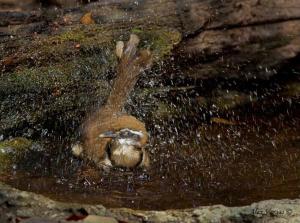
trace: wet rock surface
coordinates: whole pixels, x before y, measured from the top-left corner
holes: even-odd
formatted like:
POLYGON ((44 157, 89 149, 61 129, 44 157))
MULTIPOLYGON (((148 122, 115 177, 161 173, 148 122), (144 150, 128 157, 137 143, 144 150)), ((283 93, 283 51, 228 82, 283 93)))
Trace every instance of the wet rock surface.
POLYGON ((21 163, 13 157, 5 157, 10 167, 19 164, 1 177, 2 180, 25 190, 40 192, 50 197, 70 202, 81 201, 87 195, 86 201, 99 204, 99 197, 110 206, 157 209, 196 207, 192 209, 177 211, 136 211, 128 209, 107 209, 100 205, 68 204, 54 201, 36 194, 18 191, 4 184, 0 184, 0 221, 36 222, 78 220, 85 222, 86 215, 97 215, 89 220, 129 222, 290 222, 299 220, 299 200, 264 201, 243 207, 228 207, 217 205, 196 208, 201 204, 222 203, 243 205, 268 198, 297 198, 299 194, 298 182, 299 164, 299 53, 300 15, 299 0, 267 1, 181 1, 167 0, 151 1, 92 1, 88 4, 80 4, 76 1, 22 1, 0 0, 0 123, 0 151, 12 151, 8 143, 21 139, 26 148, 32 143, 29 155, 21 156, 21 163), (154 171, 147 173, 113 173, 101 176, 88 165, 72 157, 68 149, 72 143, 78 139, 78 127, 86 115, 104 103, 110 91, 117 61, 114 53, 115 41, 126 39, 131 32, 140 36, 142 47, 151 49, 155 56, 154 67, 142 76, 126 107, 127 112, 146 122, 152 137, 150 145, 154 161, 154 171), (164 188, 157 197, 156 188, 164 188), (16 170, 26 170, 20 177, 16 170))
POLYGON ((20 160, 24 158, 26 153, 32 148, 33 142, 25 138, 24 138, 18 137, 20 138, 15 138, 3 141, 0 141, 0 171, 2 172, 14 169, 16 164, 19 163, 20 160))
MULTIPOLYGON (((158 87, 165 92, 153 92, 163 96, 169 87, 190 87, 191 83, 196 81, 196 90, 213 81, 256 83, 258 79, 270 79, 284 76, 281 71, 286 69, 286 65, 299 54, 299 17, 300 13, 297 0, 276 2, 271 0, 261 3, 253 0, 242 3, 231 1, 227 3, 206 1, 200 2, 191 0, 179 2, 166 0, 168 1, 109 1, 101 2, 93 1, 88 4, 78 4, 78 1, 40 1, 28 1, 21 4, 16 1, 9 2, 10 9, 0 13, 1 21, 1 79, 0 83, 1 101, 0 111, 1 115, 0 134, 7 136, 19 130, 18 136, 27 128, 33 130, 34 134, 43 134, 41 130, 51 122, 54 126, 47 133, 63 128, 73 134, 72 128, 65 127, 72 125, 76 128, 89 110, 102 105, 106 99, 110 88, 116 62, 113 51, 115 40, 124 39, 132 32, 138 34, 142 40, 142 47, 149 47, 156 57, 156 64, 152 70, 141 78, 142 95, 148 88, 158 87), (82 25, 82 18, 88 14, 91 22, 82 25), (276 13, 269 13, 268 7, 276 8, 276 13)), ((214 85, 198 95, 207 98, 214 96, 206 101, 204 106, 212 104, 223 104, 212 94, 216 89, 214 85)), ((251 96, 251 92, 237 92, 236 95, 244 95, 242 100, 246 100, 245 95, 251 96)), ((7 0, 1 4, 8 5, 7 0)), ((241 89, 229 89, 237 91, 241 89)))
POLYGON ((111 223, 118 222, 295 222, 300 219, 300 200, 276 200, 264 201, 247 206, 239 207, 227 207, 222 205, 218 205, 181 210, 157 211, 144 211, 125 209, 107 209, 100 205, 90 205, 66 203, 56 202, 37 194, 16 190, 7 185, 0 183, 0 204, 1 222, 14 222, 17 218, 19 222, 29 223, 46 222, 84 222, 82 223, 103 222, 111 223))

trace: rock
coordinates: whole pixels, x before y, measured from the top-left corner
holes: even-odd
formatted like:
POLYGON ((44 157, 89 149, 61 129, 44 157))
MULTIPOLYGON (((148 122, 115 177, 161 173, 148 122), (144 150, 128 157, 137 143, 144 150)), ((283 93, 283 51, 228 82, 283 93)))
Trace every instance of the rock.
POLYGON ((21 1, 17 0, 0 0, 0 11, 5 11, 3 10, 12 11, 17 11, 21 9, 24 10, 32 10, 37 7, 38 7, 38 1, 34 0, 25 0, 21 1))
POLYGON ((77 211, 81 212, 83 211, 93 215, 107 216, 110 212, 105 209, 102 205, 95 205, 73 204, 68 204, 54 201, 48 198, 34 193, 22 191, 13 188, 7 185, 0 182, 0 212, 3 206, 5 213, 10 214, 14 216, 31 217, 36 217, 54 220, 63 220, 67 219, 70 215, 77 212, 77 211))
POLYGON ((187 42, 181 44, 182 49, 178 49, 183 55, 185 62, 188 66, 182 65, 185 74, 190 77, 197 79, 205 79, 222 77, 223 78, 236 78, 244 80, 253 79, 267 79, 278 73, 276 71, 284 65, 284 61, 294 58, 300 53, 299 43, 299 39, 285 38, 285 34, 277 31, 284 28, 289 29, 292 37, 300 33, 300 22, 288 22, 281 24, 276 24, 267 28, 255 28, 251 27, 232 29, 227 31, 221 30, 206 31, 200 34, 197 38, 191 39, 187 42), (268 38, 273 38, 273 42, 267 42, 268 38), (266 52, 273 56, 265 57, 266 52), (193 63, 196 59, 199 63, 193 63), (205 58, 213 58, 208 60, 205 58), (193 66, 189 66, 192 62, 193 66))
POLYGON ((300 54, 299 41, 300 25, 298 16, 300 12, 299 8, 295 7, 289 7, 295 4, 299 4, 299 0, 291 1, 280 1, 268 0, 263 2, 252 0, 242 3, 238 1, 224 2, 200 1, 189 1, 190 4, 181 3, 182 9, 185 13, 182 16, 182 21, 186 32, 192 35, 180 44, 177 50, 178 54, 182 54, 179 60, 183 60, 182 65, 186 75, 195 79, 205 79, 221 77, 223 78, 254 79, 267 79, 277 74, 276 70, 283 66, 286 61, 292 58, 296 58, 300 54), (269 6, 277 9, 271 13, 266 10, 269 6))
POLYGON ((237 107, 238 106, 242 106, 251 102, 253 102, 257 100, 255 96, 248 94, 250 95, 241 92, 235 91, 226 91, 218 90, 212 93, 215 95, 212 97, 210 102, 211 102, 212 107, 218 110, 222 111, 232 109, 237 107))
MULTIPOLYGON (((43 2, 55 4, 64 7, 74 6, 76 10, 57 9, 52 15, 47 9, 45 15, 47 23, 39 24, 35 21, 43 20, 40 12, 37 16, 30 12, 25 14, 20 13, 16 16, 15 12, 9 15, 11 19, 4 21, 8 14, 5 12, 2 17, 3 26, 13 25, 5 30, 5 38, 12 35, 29 33, 52 32, 52 26, 48 27, 48 23, 52 22, 57 33, 67 28, 62 25, 70 24, 66 20, 71 21, 73 30, 81 29, 80 19, 71 20, 84 12, 92 13, 94 19, 90 20, 90 15, 86 13, 87 23, 89 24, 94 22, 105 30, 96 29, 96 33, 114 32, 123 34, 124 31, 137 30, 147 27, 151 30, 158 29, 172 29, 182 36, 186 37, 179 45, 175 54, 183 55, 183 62, 186 76, 201 79, 220 77, 245 79, 250 78, 268 78, 276 74, 276 70, 282 66, 286 61, 299 55, 299 6, 299 0, 285 1, 268 0, 264 1, 251 0, 242 3, 237 0, 233 0, 228 3, 223 2, 188 0, 181 1, 169 0, 147 0, 142 3, 134 1, 99 1, 88 4, 82 5, 75 0, 51 0, 43 2), (15 19, 18 25, 24 23, 24 27, 15 25, 15 19), (269 8, 275 9, 271 14, 269 8)), ((102 40, 105 35, 93 39, 93 46, 97 46, 98 40, 102 40)), ((90 32, 86 37, 87 39, 94 34, 90 32)), ((32 58, 31 62, 36 61, 32 58)))
POLYGON ((247 206, 237 207, 227 207, 222 205, 218 205, 198 207, 192 209, 178 210, 154 211, 142 211, 127 209, 107 209, 100 205, 92 205, 68 203, 57 202, 43 196, 28 192, 20 191, 0 182, 0 220, 1 218, 1 210, 5 210, 5 216, 10 216, 35 217, 38 221, 39 218, 62 222, 77 210, 83 210, 89 214, 90 218, 88 217, 81 222, 86 222, 85 220, 92 220, 87 222, 92 222, 99 220, 110 222, 169 222, 229 222, 256 222, 260 223, 265 222, 297 222, 300 217, 300 199, 291 200, 287 199, 281 200, 270 200, 258 202, 247 206))
POLYGON ((86 217, 82 222, 83 223, 101 223, 99 222, 104 223, 118 223, 118 221, 114 218, 109 217, 105 217, 93 215, 90 215, 86 217))
POLYGON ((79 1, 77 0, 46 0, 42 1, 43 5, 53 5, 61 7, 69 8, 74 7, 79 5, 79 1))
POLYGON ((210 30, 221 28, 241 26, 261 25, 265 26, 277 21, 284 21, 293 20, 293 18, 298 18, 300 9, 294 6, 299 4, 299 0, 293 0, 289 1, 285 0, 281 1, 267 0, 263 1, 249 0, 243 2, 234 0, 229 2, 224 2, 220 1, 216 2, 210 1, 205 1, 190 0, 186 1, 180 1, 179 6, 184 13, 182 13, 182 21, 184 29, 188 34, 192 34, 198 31, 202 31, 204 29, 212 29, 210 30), (273 11, 269 11, 268 8, 273 8, 273 11))
MULTIPOLYGON (((53 126, 65 126, 71 123, 74 128, 69 130, 75 131, 80 124, 85 114, 96 107, 100 106, 106 99, 110 90, 110 83, 117 61, 115 53, 115 40, 123 39, 131 32, 138 34, 141 39, 141 47, 150 48, 154 55, 156 61, 170 54, 175 44, 179 42, 181 38, 180 33, 174 29, 154 27, 149 28, 135 28, 131 30, 121 31, 110 30, 101 25, 82 26, 61 30, 54 35, 45 36, 34 41, 27 39, 14 42, 14 54, 17 58, 4 49, 0 53, 3 58, 15 58, 2 64, 4 75, 0 75, 0 92, 1 96, 0 107, 1 120, 0 125, 0 134, 9 135, 18 129, 22 129, 27 126, 37 131, 37 124, 47 129, 45 121, 53 118, 53 126)), ((59 133, 59 128, 53 130, 59 133)), ((4 48, 10 46, 5 44, 4 48)))
POLYGON ((225 219, 231 214, 229 209, 226 207, 222 205, 216 205, 212 207, 211 207, 195 209, 193 212, 194 217, 199 221, 197 222, 208 222, 206 223, 213 222, 219 222, 221 218, 222 219, 225 219))
POLYGON ((26 219, 20 222, 24 223, 59 223, 58 221, 46 219, 44 218, 39 218, 33 217, 35 218, 33 218, 26 219))

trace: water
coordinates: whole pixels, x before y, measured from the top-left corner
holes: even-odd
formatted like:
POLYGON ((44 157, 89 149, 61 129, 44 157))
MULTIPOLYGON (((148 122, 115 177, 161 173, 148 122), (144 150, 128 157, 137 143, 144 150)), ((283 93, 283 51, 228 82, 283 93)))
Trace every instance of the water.
POLYGON ((161 123, 151 124, 151 140, 149 146, 152 159, 152 167, 147 171, 137 170, 132 172, 119 170, 113 170, 108 173, 101 172, 94 168, 91 164, 85 163, 71 156, 68 148, 70 142, 64 139, 57 140, 51 139, 45 143, 46 150, 35 158, 31 156, 24 160, 15 172, 1 177, 4 181, 17 188, 42 194, 59 201, 95 204, 102 204, 108 207, 125 207, 137 209, 155 209, 160 210, 189 208, 202 205, 222 204, 230 206, 239 206, 262 200, 269 199, 298 198, 300 193, 300 155, 299 150, 300 146, 299 129, 300 124, 299 109, 297 104, 272 113, 258 111, 251 114, 240 111, 238 115, 238 121, 230 123, 212 123, 208 121, 185 121, 186 125, 171 125, 172 121, 161 123))
MULTIPOLYGON (((9 117, 6 122, 16 119, 24 120, 21 126, 11 126, 5 136, 0 135, 0 141, 9 135, 20 136, 36 139, 43 145, 43 150, 29 153, 12 171, 0 174, 0 180, 22 190, 30 191, 42 194, 59 201, 95 204, 102 204, 108 207, 123 207, 148 210, 181 209, 204 205, 221 204, 231 206, 240 206, 267 199, 299 198, 300 190, 300 121, 299 98, 281 97, 280 92, 291 78, 294 68, 299 70, 298 57, 279 70, 277 77, 266 80, 252 79, 247 80, 248 74, 242 74, 244 66, 253 66, 251 70, 256 70, 256 59, 243 64, 238 78, 230 75, 231 67, 224 68, 216 77, 208 75, 201 80, 194 80, 194 75, 188 78, 189 69, 218 58, 223 58, 223 55, 208 55, 203 59, 197 57, 191 58, 170 59, 157 64, 153 71, 142 75, 138 87, 150 90, 161 87, 161 92, 155 90, 152 98, 146 93, 133 99, 126 108, 130 113, 145 121, 152 137, 148 147, 153 163, 148 171, 136 170, 132 172, 118 169, 112 170, 108 173, 97 170, 94 166, 72 156, 69 147, 74 141, 74 135, 86 111, 91 104, 101 103, 105 95, 95 93, 99 89, 107 92, 106 82, 99 82, 99 78, 110 79, 110 73, 98 75, 110 60, 94 52, 101 49, 81 49, 86 51, 83 59, 79 56, 70 62, 70 66, 76 66, 76 73, 72 73, 72 78, 65 83, 58 72, 56 82, 43 83, 46 79, 38 79, 45 87, 33 85, 7 96, 8 92, 3 96, 5 117, 9 117), (214 92, 217 88, 236 91, 240 94, 250 95, 247 105, 227 111, 220 111, 213 103, 207 108, 201 108, 203 99, 215 97, 214 92), (153 111, 155 106, 162 101, 171 104, 170 109, 181 111, 162 119, 148 116, 147 111, 153 111), (18 111, 24 109, 29 113, 40 112, 45 120, 25 119, 24 114, 18 111), (48 97, 48 92, 53 91, 52 86, 62 83, 62 92, 67 91, 66 97, 56 98, 60 93, 58 89, 48 97), (57 103, 55 107, 69 102, 71 106, 53 110, 48 104, 57 103), (167 89, 174 87, 182 91, 181 87, 188 89, 188 93, 178 93, 167 89), (220 123, 210 122, 214 117, 226 119, 220 123), (75 107, 81 111, 72 115, 75 107), (258 96, 261 102, 254 102, 258 96), (6 116, 7 113, 17 114, 6 116), (227 73, 231 79, 226 79, 227 73)), ((34 62, 30 55, 30 63, 25 66, 48 66, 58 63, 55 59, 64 58, 65 52, 57 52, 55 58, 51 55, 50 65, 44 61, 48 54, 34 62)), ((114 18, 118 20, 129 15, 128 20, 138 17, 130 12, 139 5, 139 0, 125 6, 124 15, 114 18)), ((18 50, 8 45, 9 52, 15 54, 18 50)), ((25 44, 14 39, 16 46, 25 44)), ((298 70, 295 75, 300 83, 298 70)), ((61 1, 63 6, 67 6, 66 1, 61 1)), ((107 23, 105 14, 102 20, 107 23)), ((251 73, 249 77, 257 77, 251 73)), ((264 70, 264 65, 258 69, 264 70)), ((270 72, 266 67, 266 73, 270 72)))

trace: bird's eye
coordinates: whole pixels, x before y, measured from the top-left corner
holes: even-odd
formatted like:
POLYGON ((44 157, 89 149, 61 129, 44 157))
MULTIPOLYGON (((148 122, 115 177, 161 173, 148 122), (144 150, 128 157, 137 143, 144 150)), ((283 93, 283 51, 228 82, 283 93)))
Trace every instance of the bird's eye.
POLYGON ((123 138, 128 136, 128 132, 127 131, 123 131, 121 132, 120 133, 120 137, 123 138))
POLYGON ((139 135, 135 134, 134 133, 133 138, 137 141, 139 141, 141 138, 139 135))

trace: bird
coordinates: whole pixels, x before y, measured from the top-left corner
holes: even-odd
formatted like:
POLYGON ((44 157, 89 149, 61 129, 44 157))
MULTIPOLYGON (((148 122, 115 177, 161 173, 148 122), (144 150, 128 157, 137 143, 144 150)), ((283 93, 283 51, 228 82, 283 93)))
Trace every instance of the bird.
POLYGON ((109 146, 107 151, 108 157, 107 157, 110 161, 110 166, 131 168, 140 167, 149 167, 150 161, 149 156, 143 146, 143 141, 144 133, 126 128, 116 132, 110 131, 100 134, 99 137, 104 138, 111 138, 112 140, 109 146))
POLYGON ((75 156, 82 157, 92 161, 99 168, 107 170, 113 167, 118 167, 130 169, 139 167, 147 169, 150 165, 150 159, 149 154, 145 148, 149 136, 144 123, 133 116, 123 112, 124 107, 128 97, 135 85, 141 72, 151 67, 152 63, 152 57, 151 53, 148 49, 138 50, 138 45, 140 41, 139 37, 135 34, 131 34, 129 40, 125 45, 123 41, 118 41, 116 45, 116 54, 119 59, 119 63, 117 67, 117 75, 114 81, 112 89, 106 103, 99 109, 90 114, 81 126, 83 138, 82 143, 78 143, 72 146, 72 151, 75 156))

